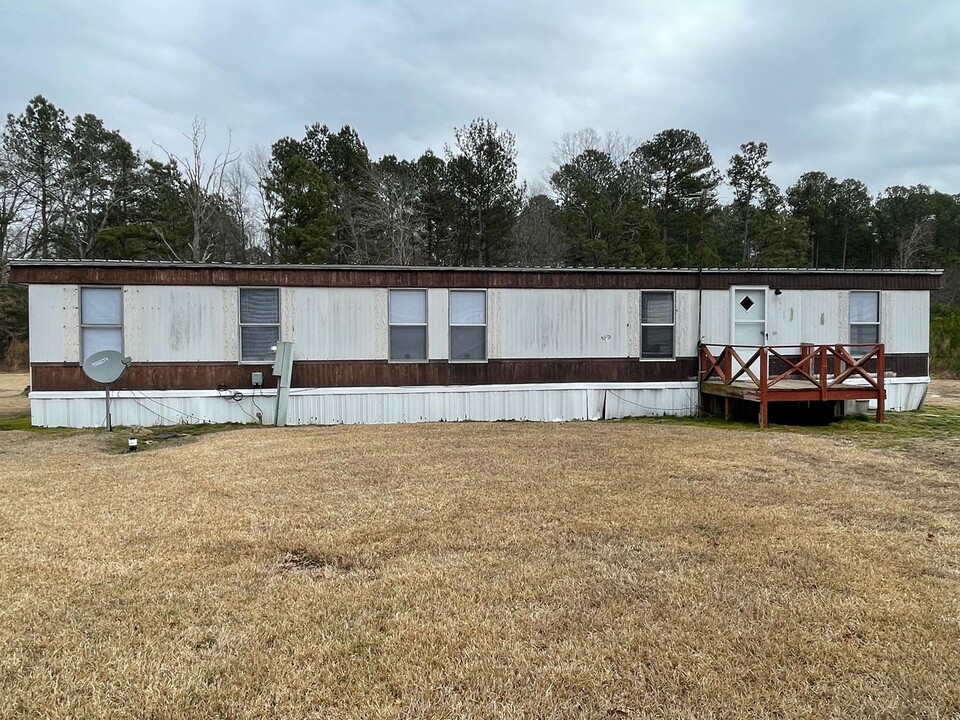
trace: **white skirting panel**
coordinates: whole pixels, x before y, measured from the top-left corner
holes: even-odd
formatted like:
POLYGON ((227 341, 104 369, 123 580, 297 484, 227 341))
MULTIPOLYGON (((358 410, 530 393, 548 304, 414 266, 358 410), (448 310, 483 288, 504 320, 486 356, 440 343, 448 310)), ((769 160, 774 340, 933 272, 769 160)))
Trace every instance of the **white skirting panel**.
POLYGON ((520 420, 541 421, 591 420, 648 415, 693 415, 697 409, 697 384, 692 382, 670 382, 664 383, 606 384, 559 384, 337 389, 291 391, 288 424, 332 424, 426 422, 469 420, 478 421, 520 420))
MULTIPOLYGON (((891 377, 885 379, 886 402, 884 407, 886 411, 898 412, 903 411, 913 411, 922 407, 930 381, 930 377, 903 377, 897 378, 891 377)), ((865 413, 871 413, 875 411, 877 402, 873 401, 846 401, 844 410, 846 414, 865 413)), ((857 380, 846 381, 852 384, 866 384, 866 381, 857 380)))
MULTIPOLYGON (((696 382, 667 382, 659 383, 629 383, 567 384, 291 389, 287 424, 372 424, 449 421, 489 421, 512 420, 547 421, 590 420, 669 415, 688 416, 697 413, 698 395, 696 382)), ((204 423, 256 423, 256 413, 261 412, 264 424, 273 424, 275 408, 275 390, 254 396, 247 390, 238 401, 214 391, 115 391, 111 396, 111 417, 116 426, 149 426, 204 423)), ((30 396, 33 425, 49 427, 99 427, 105 422, 105 401, 103 392, 33 392, 30 396)))
MULTIPOLYGON (((262 415, 264 424, 272 424, 275 411, 275 391, 257 392, 255 397, 250 390, 243 391, 243 396, 238 402, 229 394, 203 390, 181 391, 112 391, 110 406, 113 425, 133 427, 211 423, 256 423, 258 411, 262 415)), ((62 392, 30 392, 32 425, 47 427, 100 427, 105 425, 105 393, 88 391, 62 392)))

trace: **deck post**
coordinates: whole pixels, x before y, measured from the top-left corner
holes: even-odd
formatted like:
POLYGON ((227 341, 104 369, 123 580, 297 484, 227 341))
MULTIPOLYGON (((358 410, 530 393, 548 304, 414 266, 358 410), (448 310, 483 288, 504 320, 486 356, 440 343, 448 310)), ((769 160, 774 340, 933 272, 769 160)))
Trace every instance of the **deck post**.
POLYGON ((760 416, 759 420, 761 428, 767 428, 769 423, 768 418, 768 352, 766 346, 761 346, 759 351, 760 365, 760 416))
POLYGON ((828 385, 827 376, 828 366, 826 346, 821 346, 818 351, 819 356, 819 364, 821 401, 825 401, 827 398, 827 391, 828 385))
POLYGON ((885 357, 884 344, 878 345, 877 360, 877 398, 876 421, 878 423, 884 422, 885 404, 885 357))
MULTIPOLYGON (((801 355, 801 359, 806 358, 807 356, 812 350, 814 346, 809 343, 801 343, 800 347, 801 355)), ((812 372, 811 367, 811 361, 809 357, 798 366, 803 371, 809 374, 812 372)))

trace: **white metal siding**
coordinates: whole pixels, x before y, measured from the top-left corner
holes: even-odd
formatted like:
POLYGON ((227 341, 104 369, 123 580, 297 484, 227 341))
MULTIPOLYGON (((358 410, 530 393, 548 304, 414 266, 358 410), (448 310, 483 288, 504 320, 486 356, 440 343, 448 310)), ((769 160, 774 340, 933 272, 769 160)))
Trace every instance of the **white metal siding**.
POLYGON ((703 299, 701 337, 702 341, 706 343, 724 344, 728 343, 730 332, 730 292, 726 290, 705 290, 702 294, 703 299))
POLYGON ((801 316, 801 329, 799 343, 832 344, 849 341, 849 332, 845 307, 845 302, 847 295, 846 291, 823 290, 806 290, 802 293, 801 316))
POLYGON ((427 331, 428 359, 445 359, 449 357, 449 298, 447 289, 429 289, 427 300, 428 324, 427 331))
POLYGON ((237 356, 229 353, 232 338, 237 335, 237 318, 232 313, 236 306, 230 301, 236 294, 236 288, 200 286, 126 286, 124 290, 124 351, 136 362, 216 362, 237 360, 237 356))
POLYGON ((886 291, 881 293, 880 314, 880 341, 885 344, 885 352, 890 353, 929 353, 929 329, 930 325, 929 296, 928 291, 886 291))
POLYGON ((30 285, 28 291, 29 313, 29 350, 31 363, 52 362, 79 362, 79 293, 77 285, 30 285))
POLYGON ((298 360, 387 359, 386 291, 366 288, 288 288, 284 296, 292 317, 292 329, 283 339, 294 341, 294 357, 298 360))
POLYGON ((788 345, 794 348, 802 342, 802 300, 804 291, 796 290, 784 290, 778 295, 772 290, 767 295, 767 342, 772 345, 788 345))
MULTIPOLYGON (((159 328, 152 328, 147 320, 148 315, 147 298, 149 294, 147 286, 125 286, 123 290, 122 302, 123 306, 122 318, 123 326, 123 351, 134 361, 155 361, 151 356, 149 347, 150 343, 147 337, 148 332, 160 334, 159 328)), ((152 287, 159 293, 177 289, 172 287, 156 286, 152 287)), ((185 318, 188 323, 191 318, 185 318)))
POLYGON ((628 357, 628 339, 639 323, 639 309, 634 315, 630 291, 610 290, 554 290, 498 289, 487 292, 493 299, 491 317, 487 320, 492 358, 565 358, 628 357))
MULTIPOLYGON (((641 294, 639 290, 630 290, 626 292, 627 316, 628 320, 632 319, 627 328, 627 357, 634 358, 639 358, 641 349, 641 326, 640 322, 641 310, 640 300, 641 294)), ((675 314, 680 312, 675 306, 675 314)))
MULTIPOLYGON (((639 290, 564 290, 488 289, 488 357, 495 358, 639 357, 639 290)), ((124 350, 136 361, 158 362, 239 361, 238 290, 234 287, 180 286, 128 286, 124 288, 124 350)), ((387 290, 383 288, 299 288, 282 288, 281 337, 294 341, 297 360, 386 359, 388 350, 387 290)), ((780 295, 768 293, 768 340, 771 344, 832 343, 849 341, 849 292, 833 290, 786 290, 780 295)), ((77 285, 30 285, 30 362, 80 362, 79 290, 77 285)), ((929 346, 929 294, 925 291, 886 291, 881 294, 881 340, 889 353, 926 353, 929 346)), ((698 311, 696 290, 676 291, 675 351, 678 357, 696 356, 698 311)), ((428 342, 430 359, 446 359, 449 352, 448 290, 444 289, 428 290, 428 342)), ((702 340, 724 344, 729 338, 730 293, 726 290, 703 291, 702 340)))
POLYGON ((297 298, 295 288, 279 287, 280 303, 280 314, 279 341, 289 341, 295 336, 295 310, 297 298))
POLYGON ((698 353, 698 339, 697 335, 698 325, 698 290, 680 290, 675 293, 675 310, 676 316, 675 339, 675 352, 677 357, 696 357, 698 353))
POLYGON ((222 335, 224 342, 223 354, 226 361, 240 361, 239 314, 239 288, 233 287, 222 288, 223 292, 223 318, 222 335))

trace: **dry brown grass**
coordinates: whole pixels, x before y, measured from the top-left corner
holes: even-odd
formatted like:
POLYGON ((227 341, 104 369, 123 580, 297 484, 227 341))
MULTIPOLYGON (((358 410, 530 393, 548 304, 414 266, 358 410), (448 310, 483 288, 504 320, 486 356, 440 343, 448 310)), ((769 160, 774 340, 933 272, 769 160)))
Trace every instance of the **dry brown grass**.
POLYGON ((957 476, 940 466, 894 451, 866 449, 832 437, 649 423, 498 424, 238 430, 136 455, 109 455, 103 434, 0 433, 0 717, 379 717, 672 718, 735 717, 956 717, 960 710, 960 529, 957 476))
POLYGON ((931 405, 935 407, 946 407, 954 409, 960 409, 960 380, 950 379, 934 379, 928 393, 928 400, 931 405))
POLYGON ((17 416, 29 413, 29 401, 23 391, 29 384, 29 374, 23 373, 8 373, 0 372, 0 418, 17 416))

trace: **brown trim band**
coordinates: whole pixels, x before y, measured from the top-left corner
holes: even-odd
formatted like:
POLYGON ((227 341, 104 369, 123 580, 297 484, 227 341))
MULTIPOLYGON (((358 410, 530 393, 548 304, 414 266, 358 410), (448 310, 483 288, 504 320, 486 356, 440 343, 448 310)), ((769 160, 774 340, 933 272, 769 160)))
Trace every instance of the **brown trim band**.
MULTIPOLYGON (((296 361, 291 384, 297 388, 456 385, 609 382, 663 382, 696 379, 698 368, 697 358, 680 358, 668 361, 640 361, 636 359, 550 359, 492 360, 486 363, 451 363, 443 360, 424 363, 391 363, 383 361, 296 361)), ((210 390, 220 387, 249 389, 251 372, 259 370, 264 373, 265 387, 273 388, 276 384, 269 365, 240 365, 236 363, 220 362, 216 363, 134 363, 113 387, 117 389, 146 390, 210 390)), ((32 389, 38 391, 98 390, 100 386, 87 379, 78 364, 40 363, 32 365, 32 389)), ((928 372, 928 356, 924 354, 887 354, 886 369, 901 376, 926 376, 928 372)))
POLYGON ((10 270, 10 282, 22 284, 187 285, 312 287, 510 288, 575 289, 691 289, 724 290, 734 285, 753 285, 784 289, 888 290, 938 290, 942 280, 939 271, 922 272, 858 271, 809 271, 687 270, 602 270, 432 269, 250 266, 201 266, 118 264, 87 265, 44 263, 14 264, 10 270))
MULTIPOLYGON (((645 382, 686 380, 696 377, 697 358, 682 358, 668 361, 641 361, 634 359, 493 360, 485 363, 451 363, 443 360, 423 363, 392 363, 385 361, 296 361, 291 384, 295 387, 350 387, 511 384, 580 382, 645 382)), ((161 390, 236 388, 251 388, 250 373, 259 370, 264 372, 265 387, 276 387, 270 366, 229 363, 134 363, 112 387, 116 389, 161 390)), ((44 363, 32 365, 32 389, 39 391, 96 390, 102 388, 88 379, 77 364, 44 363)))

